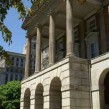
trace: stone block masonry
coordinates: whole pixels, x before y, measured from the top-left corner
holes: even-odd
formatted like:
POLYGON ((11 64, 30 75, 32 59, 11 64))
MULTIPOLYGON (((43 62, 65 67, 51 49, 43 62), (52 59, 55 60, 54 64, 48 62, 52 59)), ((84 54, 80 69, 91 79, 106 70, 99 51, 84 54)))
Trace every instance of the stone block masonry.
POLYGON ((20 109, 90 109, 90 93, 89 74, 89 65, 87 60, 77 58, 73 57, 68 57, 66 58, 52 66, 44 70, 39 73, 33 75, 27 79, 21 82, 21 104, 20 109), (41 98, 40 100, 37 98, 41 98), (27 105, 30 104, 29 106, 27 105))

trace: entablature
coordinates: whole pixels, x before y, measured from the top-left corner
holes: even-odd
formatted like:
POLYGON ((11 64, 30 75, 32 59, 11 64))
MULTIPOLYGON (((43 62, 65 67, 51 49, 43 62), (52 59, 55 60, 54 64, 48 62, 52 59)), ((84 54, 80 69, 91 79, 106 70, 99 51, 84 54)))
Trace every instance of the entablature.
MULTIPOLYGON (((38 26, 36 25, 44 25, 48 24, 49 15, 51 14, 55 14, 55 15, 57 18, 57 24, 56 24, 57 26, 60 22, 60 18, 62 22, 60 23, 64 25, 64 26, 67 25, 63 23, 65 23, 65 21, 63 22, 64 19, 66 19, 65 5, 65 1, 63 0, 48 0, 50 1, 46 3, 45 0, 43 4, 42 3, 40 7, 39 5, 37 9, 34 8, 38 6, 36 6, 32 7, 35 9, 35 15, 28 19, 27 17, 22 27, 26 29, 27 30, 29 34, 34 35, 36 31, 35 28, 36 27, 38 26), (48 5, 45 6, 44 3, 48 5), (62 19, 63 17, 63 21, 62 19)), ((88 17, 89 13, 90 13, 94 11, 94 12, 100 9, 101 5, 101 3, 100 2, 96 0, 90 1, 91 0, 86 0, 86 2, 82 5, 79 4, 79 2, 78 4, 76 0, 73 0, 73 7, 74 11, 73 13, 75 25, 76 25, 82 20, 86 18, 87 15, 88 17)))

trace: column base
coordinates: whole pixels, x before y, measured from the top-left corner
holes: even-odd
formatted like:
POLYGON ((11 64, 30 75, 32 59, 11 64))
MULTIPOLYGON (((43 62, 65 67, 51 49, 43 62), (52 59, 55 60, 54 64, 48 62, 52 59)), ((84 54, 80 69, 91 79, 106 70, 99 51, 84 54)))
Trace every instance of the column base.
POLYGON ((39 71, 35 71, 34 75, 35 74, 41 72, 39 71))
POLYGON ((76 58, 75 54, 71 53, 70 53, 65 56, 67 57, 75 57, 76 58))
POLYGON ((49 63, 48 67, 49 67, 55 64, 53 63, 49 63))

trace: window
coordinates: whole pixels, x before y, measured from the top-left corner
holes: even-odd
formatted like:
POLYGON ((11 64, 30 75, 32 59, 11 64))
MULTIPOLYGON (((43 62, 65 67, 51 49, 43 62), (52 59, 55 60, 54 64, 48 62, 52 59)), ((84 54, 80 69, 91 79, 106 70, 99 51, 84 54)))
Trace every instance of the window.
POLYGON ((13 71, 12 67, 10 71, 13 72, 13 71))
POLYGON ((91 58, 94 58, 95 57, 97 53, 96 49, 96 45, 97 44, 93 43, 89 46, 91 47, 90 51, 91 49, 91 58))
POLYGON ((32 58, 32 54, 30 54, 31 59, 32 58))
POLYGON ((16 66, 19 66, 18 62, 17 64, 16 62, 16 66))
POLYGON ((31 70, 32 68, 32 63, 30 66, 31 70))
POLYGON ((34 68, 35 70, 35 60, 33 63, 34 68))
POLYGON ((74 51, 74 55, 78 57, 79 57, 79 43, 74 43, 74 49, 73 47, 74 51))
POLYGON ((23 63, 21 63, 21 67, 23 67, 23 63))
POLYGON ((18 79, 18 75, 16 73, 15 78, 16 81, 18 79))
POLYGON ((12 61, 14 61, 14 57, 12 57, 12 61))
POLYGON ((87 49, 87 53, 88 59, 94 58, 95 57, 99 55, 99 49, 98 36, 98 32, 91 32, 86 36, 85 40, 86 40, 87 49))
POLYGON ((74 40, 76 41, 80 40, 79 39, 78 35, 79 37, 79 31, 77 26, 74 30, 74 40))
POLYGON ((95 16, 93 17, 91 17, 87 22, 87 31, 93 31, 96 27, 96 20, 95 16))
POLYGON ((23 63, 23 59, 21 59, 22 64, 23 63))
POLYGON ((5 79, 5 83, 9 82, 8 81, 8 74, 6 74, 5 79))
POLYGON ((12 64, 10 65, 14 65, 14 59, 16 58, 12 57, 11 58, 12 64))
POLYGON ((74 28, 74 40, 75 44, 74 42, 74 49, 73 47, 74 51, 75 56, 79 57, 79 30, 78 26, 74 28))
POLYGON ((13 79, 13 74, 11 74, 10 77, 10 81, 14 80, 13 79))
MULTIPOLYGON (((43 69, 47 68, 49 63, 48 62, 48 47, 47 47, 43 50, 42 55, 42 69, 43 69)), ((34 64, 34 69, 35 67, 35 62, 34 64)))
POLYGON ((19 58, 17 58, 16 60, 18 63, 19 59, 19 58))
POLYGON ((11 65, 13 66, 14 64, 14 60, 11 65))
POLYGON ((9 68, 6 68, 6 71, 9 72, 9 68))
POLYGON ((32 37, 32 41, 35 41, 37 39, 34 37, 32 37))
POLYGON ((65 43, 64 36, 60 38, 56 41, 56 62, 59 61, 65 57, 65 43))
POLYGON ((15 73, 18 73, 18 69, 17 70, 16 68, 15 73))
POLYGON ((36 48, 36 44, 33 44, 33 48, 35 49, 36 48))
POLYGON ((22 75, 20 75, 20 82, 22 79, 22 75))
POLYGON ((43 59, 48 58, 48 47, 44 49, 43 54, 43 58, 45 58, 43 59))
POLYGON ((104 79, 104 94, 105 104, 108 105, 109 105, 109 71, 106 75, 106 77, 104 79))
POLYGON ((32 54, 32 58, 34 58, 34 54, 32 54))
POLYGON ((20 73, 23 73, 23 70, 20 70, 20 73))

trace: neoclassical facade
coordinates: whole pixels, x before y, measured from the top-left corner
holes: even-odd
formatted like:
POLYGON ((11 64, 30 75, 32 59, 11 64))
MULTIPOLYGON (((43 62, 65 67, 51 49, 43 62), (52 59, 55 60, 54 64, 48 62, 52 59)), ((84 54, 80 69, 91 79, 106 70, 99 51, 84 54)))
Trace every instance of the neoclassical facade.
POLYGON ((31 16, 28 15, 24 22, 22 26, 27 32, 28 37, 27 44, 26 56, 25 71, 25 79, 21 83, 21 98, 20 109, 109 109, 109 86, 108 88, 109 80, 109 30, 109 0, 45 0, 41 3, 40 0, 37 0, 35 4, 32 6, 32 10, 31 16), (35 71, 33 75, 30 74, 31 70, 30 68, 31 64, 31 40, 34 36, 36 40, 36 46, 35 71))

